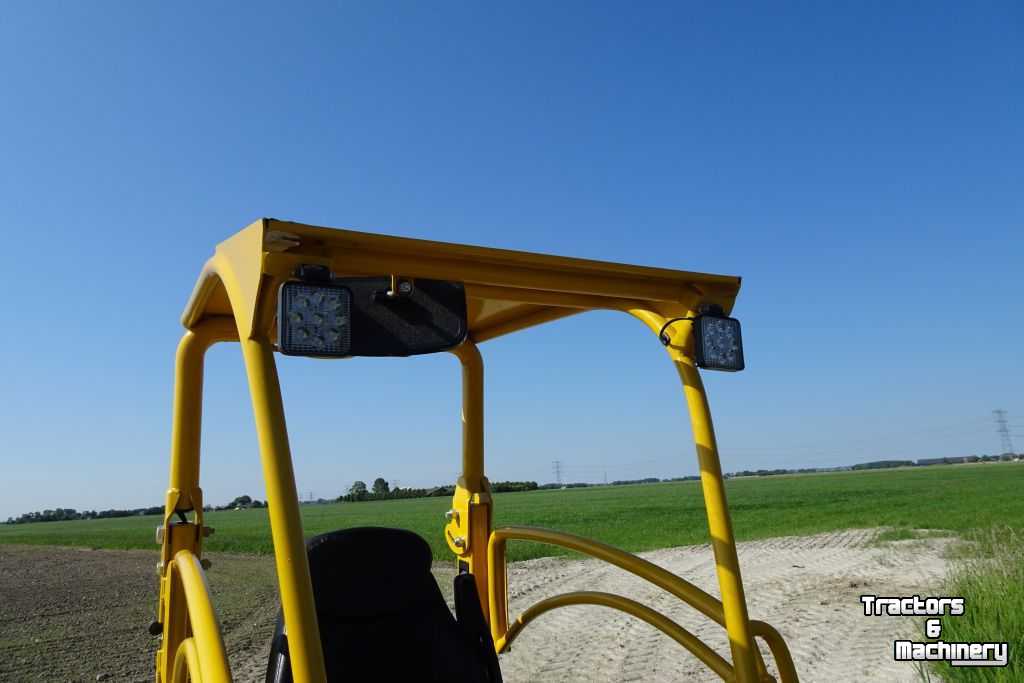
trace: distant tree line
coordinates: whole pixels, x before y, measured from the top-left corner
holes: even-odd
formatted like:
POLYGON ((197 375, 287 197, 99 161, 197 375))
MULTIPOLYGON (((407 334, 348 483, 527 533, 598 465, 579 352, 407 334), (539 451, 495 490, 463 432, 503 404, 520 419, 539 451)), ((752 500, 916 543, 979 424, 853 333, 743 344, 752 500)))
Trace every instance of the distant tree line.
POLYGON ((775 469, 743 470, 735 472, 730 472, 723 475, 727 478, 736 477, 763 476, 770 476, 787 474, 816 472, 816 469, 811 468, 807 469, 796 469, 792 470, 786 469, 775 469))
MULTIPOLYGON (((91 510, 80 511, 70 508, 59 508, 27 513, 6 519, 5 524, 16 524, 78 520, 115 518, 150 515, 164 515, 164 506, 156 506, 128 509, 111 509, 99 511, 91 510)), ((204 510, 208 511, 217 510, 229 510, 243 508, 259 508, 266 507, 266 503, 253 499, 247 495, 243 495, 222 506, 204 506, 204 510)))
POLYGON ((8 518, 5 523, 10 524, 63 521, 89 519, 99 519, 145 515, 155 515, 162 514, 164 510, 163 505, 145 508, 125 509, 113 509, 98 511, 92 510, 80 511, 70 508, 59 508, 27 513, 21 515, 15 518, 8 518))
POLYGON ((853 465, 851 469, 855 470, 880 469, 900 467, 910 467, 915 465, 915 462, 911 460, 882 460, 863 463, 853 465))
POLYGON ((1019 460, 1022 456, 1010 453, 999 455, 976 455, 910 460, 883 460, 860 463, 850 466, 826 468, 776 469, 743 470, 724 474, 725 478, 751 476, 768 476, 788 474, 818 473, 855 470, 855 471, 904 467, 919 467, 935 465, 964 464, 984 462, 1007 462, 1019 460))
POLYGON ((221 506, 204 506, 204 511, 216 511, 255 508, 265 508, 267 504, 257 499, 253 499, 247 495, 243 495, 237 497, 225 505, 221 506))

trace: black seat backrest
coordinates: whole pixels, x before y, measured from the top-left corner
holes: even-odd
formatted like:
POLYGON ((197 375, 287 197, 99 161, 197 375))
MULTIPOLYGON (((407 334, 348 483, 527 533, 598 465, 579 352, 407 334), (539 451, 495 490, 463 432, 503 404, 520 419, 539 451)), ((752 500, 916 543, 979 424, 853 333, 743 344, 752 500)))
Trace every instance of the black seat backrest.
MULTIPOLYGON (((400 681, 500 683, 501 678, 491 638, 484 622, 473 581, 459 578, 456 583, 460 621, 454 619, 431 573, 432 554, 426 541, 411 531, 386 528, 366 527, 334 531, 309 540, 307 550, 327 675, 329 682, 400 681)), ((267 683, 292 683, 286 633, 280 620, 272 643, 266 678, 267 683)))

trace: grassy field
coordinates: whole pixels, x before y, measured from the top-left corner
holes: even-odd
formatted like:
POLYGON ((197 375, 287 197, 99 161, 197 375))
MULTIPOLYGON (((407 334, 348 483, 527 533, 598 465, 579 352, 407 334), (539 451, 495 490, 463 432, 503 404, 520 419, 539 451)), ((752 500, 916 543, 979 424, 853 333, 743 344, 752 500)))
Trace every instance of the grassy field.
MULTIPOLYGON (((986 464, 734 479, 726 483, 737 537, 741 540, 881 526, 903 529, 946 529, 959 532, 1003 526, 1024 530, 1024 463, 986 464)), ((706 542, 707 528, 699 482, 671 483, 497 494, 495 498, 495 525, 524 524, 550 527, 595 538, 632 551, 706 542)), ((423 499, 303 506, 305 532, 312 534, 349 526, 376 525, 410 528, 431 542, 436 559, 451 558, 442 538, 443 514, 449 503, 446 498, 423 499)), ((0 526, 0 543, 59 545, 120 549, 153 547, 153 533, 158 517, 142 517, 0 526)), ((206 521, 217 529, 206 548, 216 551, 258 553, 272 552, 266 509, 209 513, 206 521)), ((518 560, 560 553, 558 548, 520 543, 510 545, 510 559, 518 560)))
POLYGON ((1020 656, 1024 648, 1024 536, 1019 529, 996 527, 991 529, 968 533, 960 552, 962 556, 949 578, 946 594, 964 597, 968 608, 963 616, 944 620, 942 639, 948 642, 990 642, 994 640, 1009 642, 1009 664, 1004 668, 953 667, 943 663, 934 667, 944 681, 955 683, 965 682, 1004 683, 1024 680, 1024 659, 1020 656))

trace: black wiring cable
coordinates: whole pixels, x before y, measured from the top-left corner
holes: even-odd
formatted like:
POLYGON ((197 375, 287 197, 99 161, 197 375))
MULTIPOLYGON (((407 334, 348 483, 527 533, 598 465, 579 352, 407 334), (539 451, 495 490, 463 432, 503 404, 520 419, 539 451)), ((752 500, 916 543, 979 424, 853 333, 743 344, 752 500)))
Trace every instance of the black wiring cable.
POLYGON ((679 317, 677 318, 673 318, 666 321, 659 332, 658 338, 664 346, 668 346, 671 340, 666 334, 666 329, 672 324, 679 321, 692 321, 696 319, 693 317, 679 317))

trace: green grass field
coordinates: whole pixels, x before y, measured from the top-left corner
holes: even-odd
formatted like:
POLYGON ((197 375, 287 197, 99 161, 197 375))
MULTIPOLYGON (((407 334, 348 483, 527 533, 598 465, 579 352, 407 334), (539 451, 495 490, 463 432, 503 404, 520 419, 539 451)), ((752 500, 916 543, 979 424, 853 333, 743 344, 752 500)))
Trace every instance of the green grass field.
MULTIPOLYGON (((800 535, 851 528, 887 526, 899 529, 948 529, 959 533, 1001 525, 1024 530, 1024 463, 990 464, 734 479, 726 483, 737 539, 746 540, 786 535, 800 535)), ((545 526, 595 538, 632 551, 706 542, 707 528, 699 482, 671 483, 495 494, 495 526, 515 524, 545 526)), ((309 535, 343 527, 367 525, 393 526, 413 529, 429 541, 438 560, 452 557, 442 538, 443 514, 450 504, 446 498, 421 499, 303 506, 304 528, 309 535)), ((0 543, 46 544, 100 548, 152 548, 157 517, 140 517, 0 526, 0 543)), ((266 553, 272 552, 266 509, 208 513, 206 522, 217 529, 205 547, 215 551, 266 553)), ((519 560, 561 553, 558 548, 520 543, 510 545, 510 559, 519 560)))
POLYGON ((1007 642, 1009 647, 1009 662, 1007 667, 995 668, 954 667, 944 663, 933 666, 943 681, 951 683, 1007 683, 1024 680, 1024 659, 1020 654, 1024 649, 1024 536, 1018 528, 994 527, 965 534, 965 542, 960 550, 961 559, 955 566, 947 582, 947 594, 964 597, 969 608, 962 617, 943 620, 942 640, 949 642, 989 642, 994 640, 1007 642))

